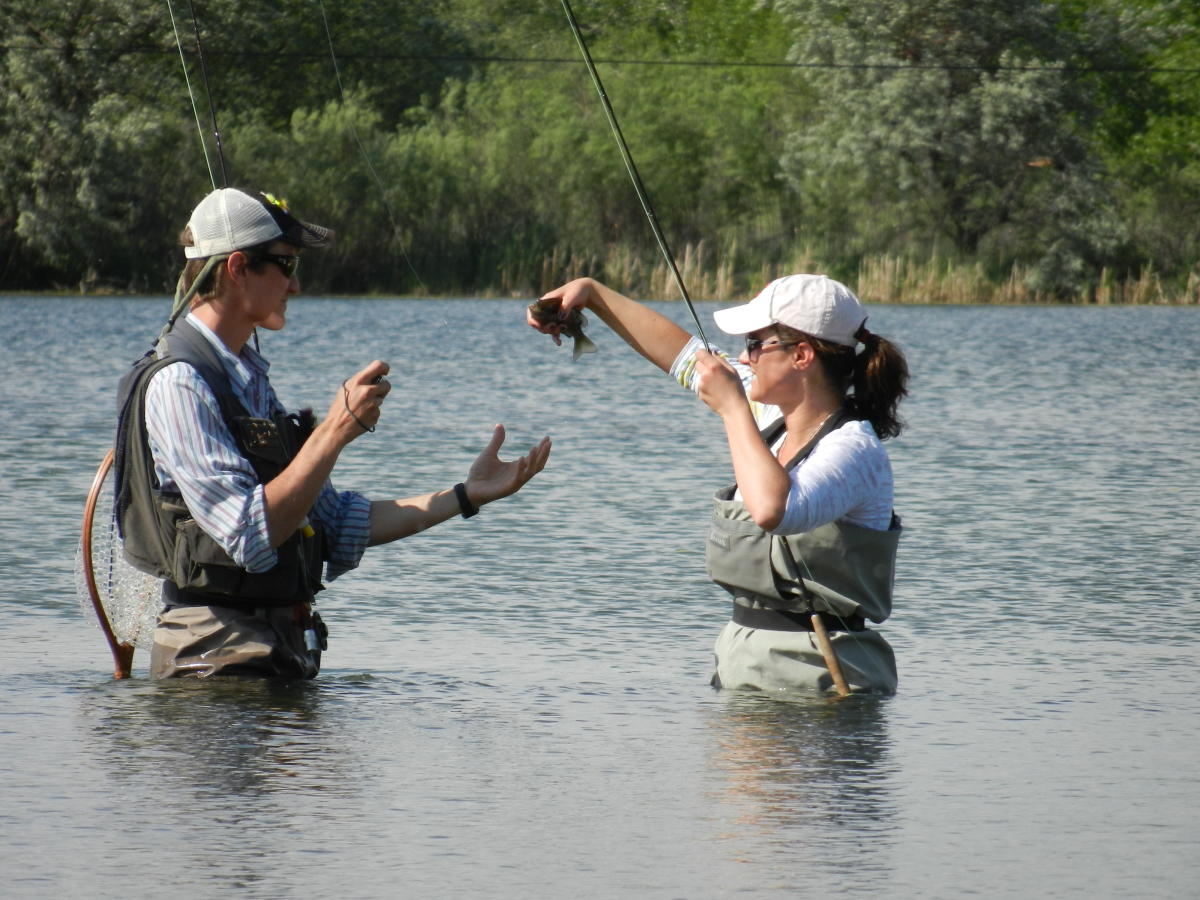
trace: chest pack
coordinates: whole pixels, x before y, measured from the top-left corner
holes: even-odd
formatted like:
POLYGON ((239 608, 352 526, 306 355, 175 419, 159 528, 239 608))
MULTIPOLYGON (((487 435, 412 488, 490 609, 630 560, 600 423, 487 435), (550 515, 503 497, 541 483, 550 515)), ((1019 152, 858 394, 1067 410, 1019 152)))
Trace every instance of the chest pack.
MULTIPOLYGON (((842 522, 830 522, 806 532, 790 535, 772 535, 756 524, 742 501, 733 499, 736 484, 716 493, 706 548, 706 563, 709 577, 732 594, 736 609, 781 611, 789 613, 825 613, 839 624, 859 620, 883 621, 891 614, 895 555, 901 531, 899 520, 894 515, 889 530, 880 531, 842 522)), ((784 466, 789 471, 806 458, 824 436, 852 418, 842 411, 831 417, 812 440, 784 466)), ((778 439, 785 425, 781 422, 762 432, 768 447, 778 439)))
POLYGON ((181 494, 163 490, 155 471, 145 420, 146 393, 152 376, 166 366, 185 363, 195 368, 216 397, 224 421, 242 455, 250 462, 260 483, 266 484, 287 466, 315 425, 308 410, 294 417, 278 412, 270 418, 252 417, 234 393, 222 363, 209 342, 184 319, 169 332, 157 351, 147 352, 121 379, 118 388, 118 421, 114 449, 114 517, 122 539, 124 554, 130 564, 170 583, 166 594, 171 605, 279 606, 308 601, 320 588, 321 563, 324 557, 322 534, 317 525, 296 532, 277 549, 277 564, 266 572, 252 573, 239 566, 220 545, 203 530, 189 512, 181 494))

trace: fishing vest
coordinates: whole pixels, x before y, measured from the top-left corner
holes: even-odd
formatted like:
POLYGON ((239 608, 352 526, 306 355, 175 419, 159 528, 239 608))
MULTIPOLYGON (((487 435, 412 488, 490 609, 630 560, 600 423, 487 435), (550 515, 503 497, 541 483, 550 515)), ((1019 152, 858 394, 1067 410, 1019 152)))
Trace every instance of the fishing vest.
MULTIPOLYGON (((736 609, 777 611, 783 614, 826 614, 832 630, 859 630, 864 619, 882 623, 891 613, 896 551, 902 528, 894 513, 889 530, 881 531, 842 522, 827 523, 809 531, 783 536, 770 534, 756 524, 742 501, 733 499, 736 484, 716 493, 706 549, 707 575, 732 595, 736 609)), ((805 459, 824 436, 850 419, 846 413, 835 414, 785 468, 789 471, 805 459)), ((777 439, 784 426, 781 422, 762 433, 769 447, 777 439)), ((789 628, 765 624, 758 626, 789 628)))
POLYGON ((277 549, 277 564, 266 572, 252 573, 241 567, 195 521, 178 492, 162 490, 154 468, 145 419, 146 392, 152 375, 168 365, 183 362, 193 365, 216 396, 224 419, 242 455, 251 463, 260 484, 272 480, 289 464, 315 425, 310 410, 293 416, 278 412, 273 418, 252 417, 235 395, 218 355, 203 335, 183 319, 167 334, 165 349, 147 352, 121 380, 118 389, 118 420, 114 459, 114 514, 122 539, 125 558, 136 568, 169 582, 165 594, 170 605, 279 606, 308 601, 322 588, 320 580, 324 547, 319 524, 297 531, 277 549))

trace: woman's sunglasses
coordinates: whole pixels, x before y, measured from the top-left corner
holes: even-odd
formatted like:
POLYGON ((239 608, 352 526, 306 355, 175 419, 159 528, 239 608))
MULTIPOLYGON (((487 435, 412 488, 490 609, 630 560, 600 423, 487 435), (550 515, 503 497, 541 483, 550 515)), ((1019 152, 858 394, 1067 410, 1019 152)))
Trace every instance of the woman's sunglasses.
POLYGON ((777 339, 773 339, 767 340, 747 337, 745 346, 748 359, 752 362, 756 361, 761 352, 765 349, 771 349, 777 347, 786 347, 793 346, 802 342, 798 341, 784 341, 777 339))

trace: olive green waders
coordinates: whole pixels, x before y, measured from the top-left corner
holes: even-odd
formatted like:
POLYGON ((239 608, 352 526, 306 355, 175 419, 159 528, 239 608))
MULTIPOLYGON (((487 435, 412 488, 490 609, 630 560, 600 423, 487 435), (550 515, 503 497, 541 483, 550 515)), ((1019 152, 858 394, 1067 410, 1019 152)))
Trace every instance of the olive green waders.
POLYGON ((257 677, 314 678, 319 671, 321 652, 313 635, 319 635, 320 646, 324 644, 324 627, 319 617, 309 610, 308 603, 294 606, 243 609, 215 606, 180 606, 164 610, 160 615, 151 656, 151 675, 156 678, 239 675, 257 677), (306 642, 306 631, 312 631, 306 642))
POLYGON ((723 688, 773 691, 830 689, 833 680, 811 628, 811 614, 821 614, 843 672, 852 690, 894 694, 898 680, 893 650, 881 634, 865 627, 866 619, 880 623, 890 614, 895 553, 901 530, 897 521, 885 532, 842 523, 830 523, 797 535, 775 536, 758 527, 741 501, 733 500, 731 487, 716 494, 706 554, 709 577, 732 594, 735 614, 716 639, 714 684, 723 688))

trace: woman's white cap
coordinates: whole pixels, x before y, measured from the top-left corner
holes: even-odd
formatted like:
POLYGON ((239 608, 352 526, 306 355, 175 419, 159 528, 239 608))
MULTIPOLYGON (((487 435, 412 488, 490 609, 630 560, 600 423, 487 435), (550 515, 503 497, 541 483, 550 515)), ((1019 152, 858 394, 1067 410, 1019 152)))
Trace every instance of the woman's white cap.
POLYGON ((817 338, 852 347, 858 343, 858 333, 867 320, 867 312, 856 296, 844 285, 823 275, 795 274, 774 280, 747 304, 714 312, 714 319, 720 330, 732 335, 744 335, 779 323, 817 338))
POLYGON ((221 188, 209 193, 195 208, 189 221, 193 244, 185 247, 185 258, 206 258, 280 239, 299 247, 322 249, 331 243, 334 233, 329 229, 301 221, 291 214, 285 202, 265 193, 256 198, 236 188, 221 188))

